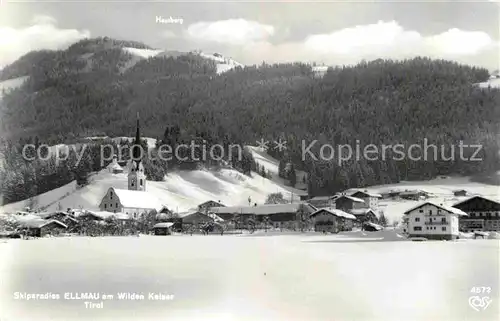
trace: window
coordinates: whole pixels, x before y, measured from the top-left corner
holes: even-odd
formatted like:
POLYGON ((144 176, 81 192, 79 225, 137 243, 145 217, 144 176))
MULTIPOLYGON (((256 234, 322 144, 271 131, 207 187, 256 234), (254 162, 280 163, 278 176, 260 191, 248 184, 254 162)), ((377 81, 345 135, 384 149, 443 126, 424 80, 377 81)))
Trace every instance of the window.
POLYGON ((113 204, 111 202, 110 207, 111 208, 113 204))
POLYGON ((429 215, 432 215, 432 210, 429 210, 429 215))
POLYGON ((134 187, 134 181, 131 181, 131 187, 134 187))
POLYGON ((423 213, 423 209, 421 209, 420 208, 419 213, 423 213))
POLYGON ((414 228, 414 231, 422 231, 422 227, 418 226, 414 226, 413 230, 414 228))
POLYGON ((444 227, 446 226, 442 227, 442 231, 446 231, 446 227, 444 227))
POLYGON ((110 198, 112 201, 113 197, 113 193, 114 192, 110 191, 110 198))
POLYGON ((140 186, 144 185, 143 184, 143 180, 141 178, 140 180, 140 186))
POLYGON ((442 223, 446 224, 446 218, 442 218, 441 221, 442 223))
POLYGON ((438 210, 438 214, 442 213, 441 212, 441 210, 438 210))
POLYGON ((104 204, 104 208, 107 209, 107 204, 104 204))
POLYGON ((416 217, 415 220, 415 222, 420 222, 420 218, 418 217, 416 217))
POLYGON ((116 203, 116 208, 118 208, 118 203, 116 203))

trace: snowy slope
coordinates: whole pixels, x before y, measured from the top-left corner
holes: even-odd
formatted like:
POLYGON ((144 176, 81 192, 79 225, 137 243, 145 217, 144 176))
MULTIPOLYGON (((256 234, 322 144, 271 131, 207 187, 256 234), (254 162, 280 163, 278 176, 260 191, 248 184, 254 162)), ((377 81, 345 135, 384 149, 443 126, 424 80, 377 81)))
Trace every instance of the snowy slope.
POLYGON ((218 74, 226 72, 236 67, 244 67, 244 65, 230 58, 225 57, 219 54, 215 53, 214 54, 200 53, 200 56, 204 58, 212 60, 217 62, 217 72, 218 74))
MULTIPOLYGON (((282 185, 285 185, 285 180, 279 177, 278 174, 279 161, 274 158, 266 153, 262 148, 251 146, 247 146, 251 151, 255 161, 258 165, 263 166, 266 170, 269 170, 272 174, 272 180, 282 185)), ((297 181, 296 188, 286 187, 297 192, 298 192, 298 189, 306 189, 308 185, 303 183, 304 176, 306 176, 306 172, 297 170, 297 181)))
MULTIPOLYGON (((188 210, 208 200, 220 201, 228 206, 247 205, 249 196, 252 202, 262 204, 269 193, 281 192, 289 199, 292 195, 287 190, 277 184, 254 173, 251 178, 231 169, 223 169, 219 172, 199 171, 185 171, 169 173, 166 181, 162 182, 147 181, 147 191, 156 197, 163 205, 180 212, 188 210)), ((39 207, 49 205, 45 210, 56 210, 60 205, 63 209, 80 207, 97 210, 100 202, 107 189, 111 187, 127 189, 127 174, 112 174, 104 170, 93 177, 90 184, 80 189, 75 189, 68 195, 61 198, 71 187, 67 186, 41 195, 36 198, 39 207)), ((0 213, 11 213, 25 208, 26 201, 0 206, 0 213)), ((299 199, 294 195, 294 202, 299 199)))
MULTIPOLYGON (((176 57, 182 54, 188 54, 176 51, 167 51, 155 49, 139 49, 126 47, 122 49, 127 53, 131 54, 133 58, 128 61, 121 71, 123 72, 135 65, 138 61, 145 59, 158 56, 171 57, 169 56, 176 57)), ((230 58, 227 58, 217 53, 213 54, 209 54, 201 52, 195 52, 202 57, 217 62, 217 73, 220 74, 228 71, 236 67, 243 67, 244 65, 230 58)))
POLYGON ((490 88, 488 87, 495 88, 500 88, 500 78, 492 78, 488 80, 489 81, 473 84, 481 88, 490 88))
POLYGON ((0 82, 0 99, 2 99, 3 93, 3 91, 9 92, 8 91, 19 87, 30 77, 26 76, 21 76, 23 77, 19 77, 0 82))

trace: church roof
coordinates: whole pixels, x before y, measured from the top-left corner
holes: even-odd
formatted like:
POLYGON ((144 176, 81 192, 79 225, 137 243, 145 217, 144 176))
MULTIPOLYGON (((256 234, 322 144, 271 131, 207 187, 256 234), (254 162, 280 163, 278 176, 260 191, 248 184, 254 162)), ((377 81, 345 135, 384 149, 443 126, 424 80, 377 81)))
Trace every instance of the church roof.
POLYGON ((117 189, 113 188, 116 195, 119 199, 123 207, 129 208, 133 208, 154 209, 158 211, 164 206, 161 203, 156 197, 145 191, 126 190, 122 189, 117 189))

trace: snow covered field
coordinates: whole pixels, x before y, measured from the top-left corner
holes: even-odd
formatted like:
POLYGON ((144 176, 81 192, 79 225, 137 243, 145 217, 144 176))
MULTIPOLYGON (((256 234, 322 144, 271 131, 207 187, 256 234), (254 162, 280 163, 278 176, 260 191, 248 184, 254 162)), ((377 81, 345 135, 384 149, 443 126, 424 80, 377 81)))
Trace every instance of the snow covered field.
MULTIPOLYGON (((12 240, 0 242, 0 284, 1 320, 248 320, 402 320, 494 320, 499 311, 499 242, 495 240, 482 240, 451 242, 334 242, 346 236, 316 234, 260 237, 246 236, 156 236, 89 238, 83 237, 30 240, 12 240), (84 300, 64 300, 64 292, 96 292, 115 295, 115 299, 103 301, 103 309, 85 309, 84 300), (491 287, 492 291, 489 295, 492 302, 485 311, 476 312, 469 305, 470 289, 479 286, 491 287), (30 301, 13 299, 14 292, 45 293, 50 292, 60 294, 60 300, 30 301), (140 293, 146 295, 144 300, 128 301, 118 300, 117 292, 140 293), (148 300, 149 292, 174 295, 173 300, 161 301, 148 300)), ((97 303, 102 299, 89 301, 97 303)))

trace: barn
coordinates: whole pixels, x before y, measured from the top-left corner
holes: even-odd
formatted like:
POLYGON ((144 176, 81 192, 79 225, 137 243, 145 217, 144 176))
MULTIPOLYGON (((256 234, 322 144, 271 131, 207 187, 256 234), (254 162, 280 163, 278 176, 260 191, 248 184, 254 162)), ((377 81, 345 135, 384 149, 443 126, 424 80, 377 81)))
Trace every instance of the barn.
POLYGON ((343 231, 352 229, 352 222, 357 218, 353 215, 338 209, 330 208, 323 208, 314 212, 310 216, 314 223, 314 230, 317 232, 323 232, 338 233, 339 231, 343 231))

